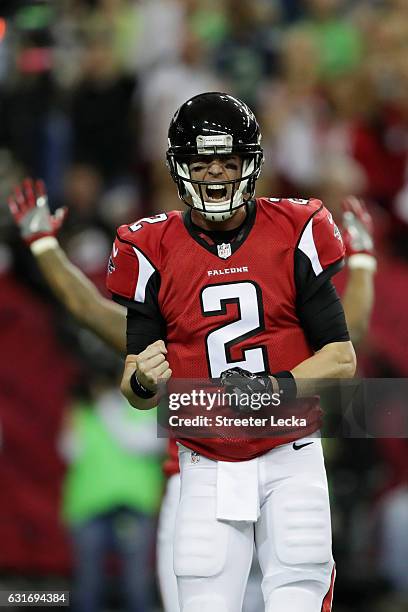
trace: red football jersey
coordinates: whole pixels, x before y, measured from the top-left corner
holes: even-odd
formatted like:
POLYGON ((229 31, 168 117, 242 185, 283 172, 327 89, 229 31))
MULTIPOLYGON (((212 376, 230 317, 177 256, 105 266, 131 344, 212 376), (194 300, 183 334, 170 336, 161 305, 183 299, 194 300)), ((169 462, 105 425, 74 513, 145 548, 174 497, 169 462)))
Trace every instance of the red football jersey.
MULTIPOLYGON (((226 369, 237 366, 255 373, 271 373, 292 368, 313 354, 295 311, 300 282, 307 288, 319 285, 339 268, 344 255, 343 242, 331 215, 319 200, 279 199, 259 198, 248 207, 247 219, 235 241, 216 244, 192 225, 190 214, 177 211, 157 215, 118 229, 109 265, 107 286, 118 300, 130 307, 153 300, 166 325, 167 357, 175 379, 217 378, 226 369), (302 262, 304 280, 300 279, 298 262, 302 262)), ((260 438, 240 439, 227 437, 198 439, 181 439, 182 444, 211 458, 235 461, 253 458, 284 442, 306 435, 304 431, 289 438, 260 438)))

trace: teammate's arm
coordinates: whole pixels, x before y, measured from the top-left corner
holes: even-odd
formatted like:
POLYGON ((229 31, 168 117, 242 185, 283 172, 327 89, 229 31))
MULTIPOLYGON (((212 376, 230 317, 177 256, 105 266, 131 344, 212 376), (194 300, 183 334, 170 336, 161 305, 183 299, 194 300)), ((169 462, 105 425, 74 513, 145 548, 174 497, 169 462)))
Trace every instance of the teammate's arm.
POLYGON ((110 346, 123 355, 126 351, 126 309, 122 306, 103 297, 93 283, 74 265, 70 261, 57 241, 53 245, 38 254, 34 253, 37 263, 46 281, 56 296, 73 316, 84 326, 90 329, 106 342, 110 346))
POLYGON ((349 197, 342 203, 343 217, 342 215, 343 238, 346 248, 348 271, 348 280, 342 300, 351 340, 356 348, 362 342, 367 331, 374 301, 374 278, 376 270, 376 259, 374 255, 373 230, 372 220, 363 202, 354 197, 349 197))
POLYGON ((126 330, 126 309, 102 296, 90 280, 75 266, 70 262, 59 244, 56 237, 65 216, 65 211, 60 209, 52 216, 48 207, 47 196, 44 184, 40 181, 34 182, 27 178, 20 187, 16 187, 9 201, 9 208, 23 239, 30 248, 46 281, 56 296, 79 322, 93 331, 113 348, 123 354, 126 350, 125 334, 126 330))
POLYGON ((345 291, 343 295, 342 300, 347 322, 351 340, 356 348, 361 344, 367 332, 374 301, 374 276, 375 272, 373 269, 355 268, 349 270, 349 275, 345 291))

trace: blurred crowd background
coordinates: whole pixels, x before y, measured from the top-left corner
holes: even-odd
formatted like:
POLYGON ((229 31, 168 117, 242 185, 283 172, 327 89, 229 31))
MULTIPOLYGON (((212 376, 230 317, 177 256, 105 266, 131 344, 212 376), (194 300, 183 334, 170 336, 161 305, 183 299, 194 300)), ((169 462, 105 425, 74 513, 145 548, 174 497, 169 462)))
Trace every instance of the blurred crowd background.
MULTIPOLYGON (((155 609, 160 610, 154 578, 154 529, 163 483, 159 467, 164 451, 154 434, 154 421, 136 420, 116 391, 120 363, 95 337, 79 328, 49 293, 28 250, 21 243, 5 204, 11 188, 28 174, 46 180, 52 210, 65 205, 70 211, 59 240, 70 257, 104 292, 105 268, 116 226, 156 212, 182 207, 165 165, 168 123, 176 108, 189 97, 204 91, 227 91, 245 100, 255 111, 261 125, 266 161, 257 189, 257 195, 322 198, 335 215, 341 198, 351 193, 364 198, 374 218, 378 264, 375 307, 368 335, 360 351, 360 373, 372 377, 408 377, 408 1, 404 0, 86 0, 31 1, 3 0, 0 4, 0 512, 0 587, 71 585, 72 559, 81 557, 92 581, 102 572, 106 591, 106 609, 123 609, 126 593, 137 585, 136 575, 151 591, 155 609), (86 540, 97 536, 98 529, 104 530, 120 550, 99 563, 86 558, 86 540), (127 567, 121 588, 117 587, 122 559, 127 567), (80 441, 92 440, 93 453, 87 455, 80 441), (80 531, 80 526, 92 518, 92 529, 80 531), (127 465, 132 453, 141 461, 127 465)), ((338 565, 335 607, 336 612, 401 612, 408 609, 408 503, 407 499, 408 445, 404 438, 396 440, 327 440, 326 453, 332 500, 335 553, 338 565)))

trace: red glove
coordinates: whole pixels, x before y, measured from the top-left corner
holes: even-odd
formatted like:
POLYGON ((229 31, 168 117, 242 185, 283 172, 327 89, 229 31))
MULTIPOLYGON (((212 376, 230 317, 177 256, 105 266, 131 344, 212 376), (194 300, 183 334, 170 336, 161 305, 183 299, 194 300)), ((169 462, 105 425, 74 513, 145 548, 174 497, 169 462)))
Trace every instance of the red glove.
POLYGON ((8 203, 10 211, 24 241, 29 245, 42 238, 56 235, 62 225, 67 213, 67 208, 60 208, 52 216, 48 206, 48 200, 44 182, 40 180, 34 182, 31 178, 26 178, 21 185, 14 188, 14 194, 9 198, 8 203))
POLYGON ((367 209, 363 201, 353 196, 349 196, 343 201, 341 205, 343 213, 342 216, 342 235, 346 250, 347 258, 357 254, 363 254, 374 255, 373 228, 373 223, 372 218, 367 209))

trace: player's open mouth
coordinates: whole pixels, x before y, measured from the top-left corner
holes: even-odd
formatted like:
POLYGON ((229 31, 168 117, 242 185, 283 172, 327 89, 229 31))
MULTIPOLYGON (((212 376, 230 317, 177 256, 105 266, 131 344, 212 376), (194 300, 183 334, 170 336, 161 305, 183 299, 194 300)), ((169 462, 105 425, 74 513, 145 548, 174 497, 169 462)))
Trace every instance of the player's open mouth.
POLYGON ((208 201, 216 202, 221 200, 225 200, 227 193, 227 188, 226 186, 214 184, 215 185, 208 185, 205 190, 208 201))

